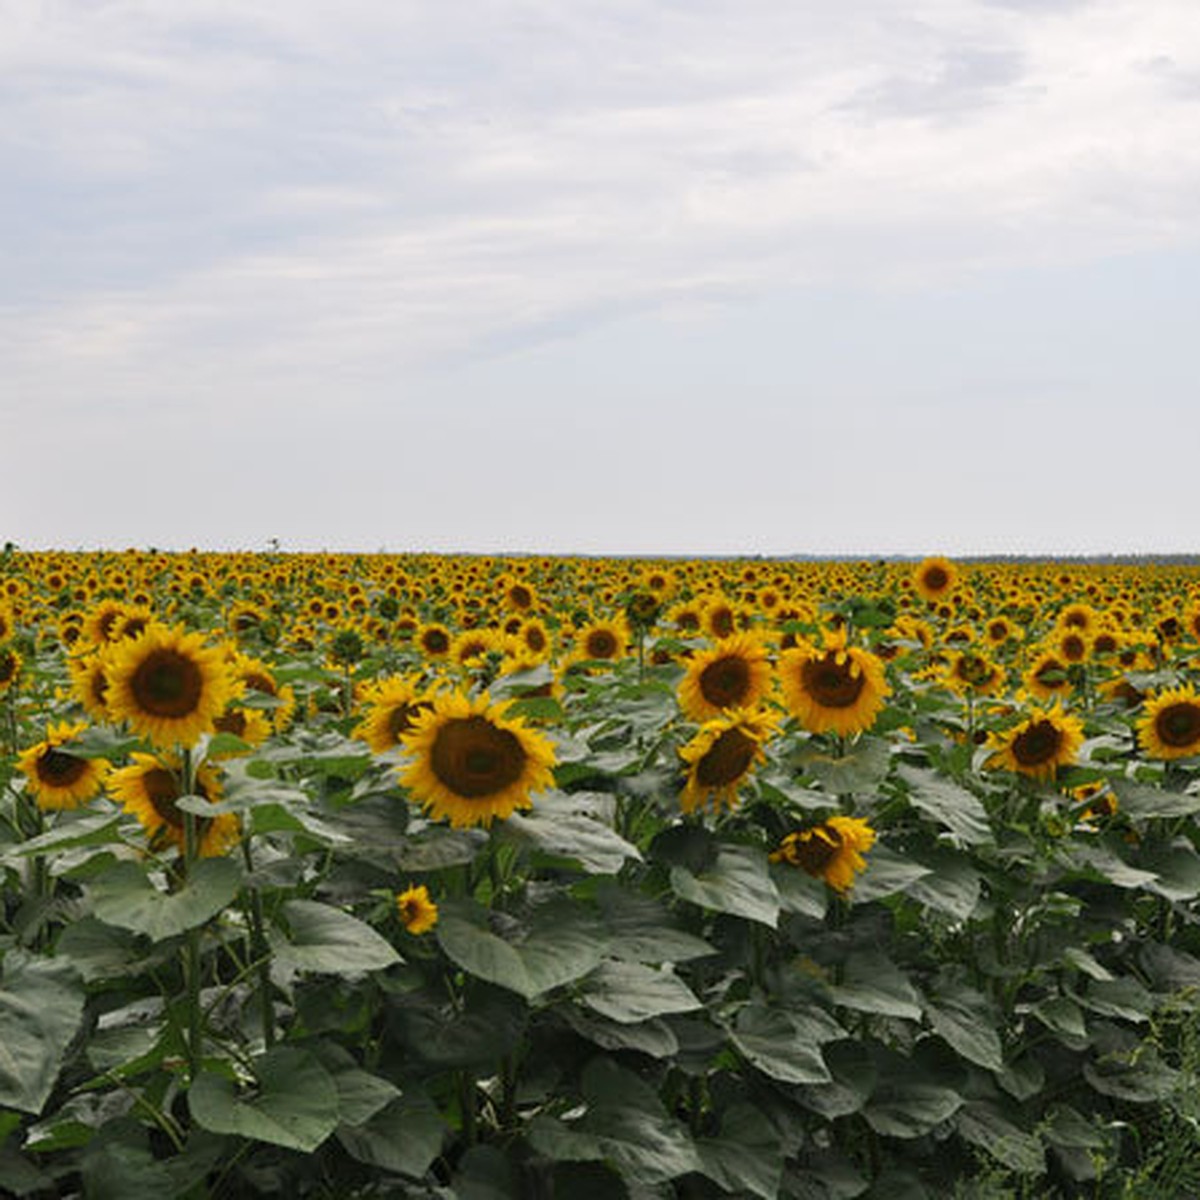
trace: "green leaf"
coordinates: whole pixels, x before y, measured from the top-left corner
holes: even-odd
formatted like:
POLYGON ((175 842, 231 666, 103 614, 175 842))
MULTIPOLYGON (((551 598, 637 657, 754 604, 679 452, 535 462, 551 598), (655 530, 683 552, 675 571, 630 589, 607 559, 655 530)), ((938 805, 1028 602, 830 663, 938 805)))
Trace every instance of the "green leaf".
POLYGON ((890 959, 876 951, 860 950, 853 953, 847 961, 842 985, 832 988, 836 1004, 859 1011, 916 1020, 920 1020, 922 1013, 920 997, 915 988, 890 959))
POLYGON ((964 1103, 963 1097, 955 1090, 939 1084, 918 1080, 889 1079, 879 1084, 863 1111, 863 1116, 874 1131, 880 1135, 905 1139, 921 1137, 954 1115, 964 1103))
POLYGON ((339 1124, 338 1088, 329 1073, 313 1055, 293 1047, 279 1046, 254 1060, 255 1087, 248 1096, 240 1096, 233 1081, 210 1071, 202 1071, 188 1091, 189 1108, 198 1125, 210 1132, 247 1138, 308 1153, 320 1146, 339 1124))
POLYGON ((66 1049, 79 1028, 84 1008, 84 991, 75 969, 65 963, 36 958, 12 949, 4 957, 0 996, 0 1105, 35 1114, 40 1113, 54 1085, 66 1049))
POLYGON ((1106 1057, 1084 1065, 1083 1074, 1094 1089, 1104 1095, 1134 1103, 1151 1103, 1165 1100, 1178 1085, 1179 1074, 1162 1061, 1152 1046, 1143 1046, 1135 1058, 1106 1057))
POLYGON ((1053 1031, 1066 1039, 1068 1046, 1086 1042, 1087 1030, 1082 1010, 1076 1002, 1065 996, 1054 996, 1042 1000, 1033 1005, 1031 1012, 1036 1018, 1053 1031))
POLYGON ((1142 1024, 1149 1020, 1155 1008, 1155 999, 1136 978, 1126 976, 1114 979, 1090 981, 1085 992, 1079 999, 1082 1005, 1093 1012, 1142 1024))
POLYGON ((747 1104, 735 1104, 722 1116, 719 1137, 698 1139, 695 1145, 705 1173, 731 1194, 757 1196, 765 1200, 774 1200, 779 1195, 783 1166, 782 1150, 770 1122, 762 1111, 747 1104))
POLYGON ((656 1017, 636 1023, 622 1023, 584 1012, 574 1007, 565 1007, 561 1010, 563 1016, 574 1031, 603 1049, 612 1051, 631 1050, 661 1059, 670 1058, 679 1051, 679 1041, 669 1025, 656 1017))
POLYGON ((352 1126, 361 1125, 399 1097, 401 1091, 391 1082, 360 1068, 348 1051, 334 1042, 317 1042, 312 1045, 312 1052, 331 1075, 337 1088, 340 1124, 352 1126))
POLYGON ((414 1178, 421 1178, 441 1152, 448 1130, 446 1123, 428 1099, 414 1094, 407 1087, 404 1097, 394 1101, 359 1125, 339 1125, 336 1138, 354 1159, 369 1166, 414 1178))
POLYGON ((822 1085, 812 1085, 798 1088, 800 1103, 830 1121, 860 1111, 874 1090, 878 1072, 873 1058, 867 1048, 856 1041, 846 1040, 829 1044, 823 1050, 824 1059, 831 1076, 830 1082, 822 1085))
POLYGON ((1184 845, 1177 844, 1167 848, 1162 848, 1147 855, 1143 861, 1144 867, 1153 870, 1158 878, 1146 883, 1146 889, 1172 901, 1191 900, 1200 895, 1200 858, 1190 844, 1184 845))
POLYGON ((684 982, 671 971, 623 961, 606 961, 596 968, 581 984, 579 994, 581 1001, 599 1014, 619 1023, 632 1024, 665 1014, 692 1011, 701 1007, 701 1003, 684 982))
POLYGON ((943 982, 936 992, 936 1000, 927 1000, 925 1007, 926 1014, 935 1032, 967 1060, 990 1070, 997 1071, 1003 1069, 1003 1051, 997 1030, 1003 1021, 994 1004, 985 996, 961 983, 943 982))
POLYGON ((1121 778, 1116 778, 1111 781, 1112 788, 1117 797, 1120 811, 1132 819, 1175 818, 1191 815, 1200 811, 1200 795, 1162 790, 1121 778))
POLYGON ((582 869, 595 874, 616 874, 627 860, 641 860, 638 849, 597 818, 583 813, 570 811, 569 796, 538 803, 529 815, 515 813, 497 828, 500 839, 525 844, 552 858, 573 860, 582 869))
POLYGON ((963 1106, 955 1116, 955 1128, 965 1140, 980 1147, 1009 1169, 1025 1176, 1039 1176, 1045 1171, 1045 1157, 1043 1148, 1038 1138, 1023 1130, 1009 1119, 993 1104, 982 1101, 971 1101, 963 1106))
POLYGON ((897 768, 897 775, 907 785, 909 802, 920 811, 949 830, 954 840, 963 845, 984 845, 992 842, 993 838, 986 810, 976 796, 952 781, 931 771, 908 765, 902 765, 897 768))
POLYGON ((7 855, 20 856, 43 854, 85 846, 97 846, 122 842, 119 830, 121 815, 105 812, 71 819, 60 816, 53 829, 19 844, 8 851, 7 855))
POLYGON ((291 931, 287 937, 272 929, 269 935, 277 966, 284 971, 309 971, 326 974, 349 975, 384 969, 401 961, 393 946, 370 926, 349 914, 326 904, 305 900, 291 900, 283 905, 283 914, 291 931))
POLYGON ((908 892, 913 885, 930 874, 930 869, 911 858, 897 854, 879 843, 869 853, 867 870, 856 882, 850 896, 854 904, 865 903, 901 892, 908 892))
POLYGON ((751 846, 720 846, 714 865, 695 875, 682 866, 672 867, 670 874, 671 887, 679 897, 702 907, 742 917, 775 928, 780 907, 778 894, 769 873, 767 856, 761 851, 751 846))
POLYGON ((835 795, 871 792, 877 788, 887 775, 890 763, 890 743, 885 739, 868 736, 861 737, 843 757, 831 757, 810 749, 802 750, 795 758, 796 765, 815 778, 826 792, 835 795))
MULTIPOLYGON (((819 1084, 831 1081, 832 1077, 822 1057, 818 1042, 811 1035, 811 1030, 785 1010, 750 1004, 738 1013, 731 1038, 739 1050, 763 1073, 782 1082, 792 1084, 819 1084)), ((835 1029, 834 1038, 845 1032, 822 1012, 821 1017, 835 1029)))
POLYGON ((810 875, 798 867, 783 862, 770 864, 770 874, 778 895, 781 911, 822 921, 826 915, 829 899, 829 892, 823 881, 810 875))
POLYGON ((172 952, 171 947, 151 945, 136 934, 87 916, 72 922, 61 933, 56 948, 56 957, 74 964, 87 984, 104 979, 129 979, 169 957, 172 952))
POLYGON ((930 869, 930 874, 913 882, 907 890, 908 895, 919 903, 946 914, 955 920, 962 921, 970 917, 979 901, 982 877, 957 851, 945 849, 935 853, 923 855, 917 860, 930 869))
POLYGON ((487 842, 487 835, 479 829, 457 830, 440 826, 432 826, 415 835, 401 839, 394 852, 396 863, 403 872, 425 873, 472 862, 487 842))
POLYGON ((456 911, 443 904, 436 929, 436 936, 442 949, 452 961, 470 974, 526 996, 535 995, 535 987, 519 954, 509 943, 486 928, 481 917, 466 910, 456 911))
POLYGON ((154 941, 170 938, 207 922, 235 899, 241 882, 241 873, 233 861, 222 858, 197 860, 185 885, 175 893, 161 892, 147 876, 145 868, 133 862, 118 862, 103 875, 88 884, 87 889, 95 916, 105 923, 146 935, 154 941))
POLYGON ((670 911, 653 899, 613 881, 603 880, 597 891, 608 941, 608 954, 626 961, 653 963, 682 962, 717 953, 715 948, 703 939, 676 927, 670 911))

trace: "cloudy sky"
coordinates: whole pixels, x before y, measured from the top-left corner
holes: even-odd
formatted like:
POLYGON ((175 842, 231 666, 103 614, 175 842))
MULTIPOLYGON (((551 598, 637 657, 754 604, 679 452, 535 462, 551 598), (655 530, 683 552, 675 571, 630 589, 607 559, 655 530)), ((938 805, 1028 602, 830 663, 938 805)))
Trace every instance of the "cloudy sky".
POLYGON ((342 548, 629 553, 948 553, 1196 550, 1200 278, 1200 7, 1192 0, 449 0, 0 0, 0 403, 6 451, 0 475, 0 536, 28 547, 342 548))

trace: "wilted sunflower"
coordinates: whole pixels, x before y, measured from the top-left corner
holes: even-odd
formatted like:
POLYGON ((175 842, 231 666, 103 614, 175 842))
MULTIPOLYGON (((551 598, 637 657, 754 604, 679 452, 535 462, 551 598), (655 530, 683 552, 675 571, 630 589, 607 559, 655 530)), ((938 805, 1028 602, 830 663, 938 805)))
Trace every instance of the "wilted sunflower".
POLYGON ((682 710, 690 719, 700 722, 719 716, 725 710, 737 708, 747 709, 757 706, 766 696, 770 688, 772 676, 766 649, 758 639, 748 634, 739 634, 721 640, 712 648, 698 653, 690 659, 686 673, 678 688, 678 701, 682 710))
MULTIPOLYGON (((134 752, 131 765, 112 772, 107 781, 108 794, 127 812, 137 817, 156 852, 172 844, 184 853, 186 840, 185 814, 177 806, 182 794, 178 766, 172 759, 134 752)), ((215 857, 225 853, 238 843, 241 834, 238 819, 234 814, 222 813, 210 818, 196 816, 198 841, 197 852, 200 857, 215 857)), ((221 798, 221 788, 216 772, 205 763, 196 772, 195 793, 204 799, 217 804, 221 798)))
POLYGON ((396 896, 396 904, 401 919, 407 931, 412 934, 419 935, 428 931, 436 925, 439 915, 438 907, 431 898, 425 885, 410 887, 396 896))
POLYGON ((434 819, 447 818, 453 827, 489 826, 495 818, 507 818, 517 809, 531 808, 530 794, 551 786, 556 755, 548 738, 526 727, 521 718, 504 718, 505 704, 493 705, 486 693, 473 699, 459 693, 443 693, 433 698, 432 708, 418 715, 412 729, 402 736, 403 747, 412 760, 400 772, 401 782, 434 819))
POLYGON ((957 581, 957 571, 954 565, 945 558, 938 556, 924 559, 915 570, 912 577, 913 586, 922 597, 928 601, 939 601, 952 592, 957 581))
POLYGON ((873 725, 891 690, 886 680, 883 662, 873 654, 858 648, 845 646, 840 635, 827 636, 824 649, 805 644, 785 651, 780 660, 779 669, 785 705, 807 730, 815 733, 834 732, 844 736, 862 732, 873 725))
POLYGON ((103 758, 88 759, 63 748, 87 728, 85 722, 50 725, 45 740, 23 751, 18 758, 18 767, 26 777, 28 789, 35 797, 39 807, 45 810, 77 808, 95 796, 100 790, 111 765, 103 758))
POLYGON ((402 736, 411 729, 418 714, 431 707, 429 698, 422 695, 415 681, 399 677, 384 680, 375 685, 370 694, 368 711, 352 734, 366 742, 374 754, 383 754, 398 747, 402 736))
POLYGON ((1161 691, 1147 701, 1144 714, 1137 723, 1139 742, 1146 754, 1153 758, 1168 760, 1200 755, 1200 701, 1192 684, 1161 691))
POLYGON ((135 732, 150 739, 157 747, 192 746, 205 733, 213 731, 214 721, 237 691, 221 650, 205 647, 203 634, 185 632, 181 626, 170 627, 154 624, 139 637, 112 647, 104 662, 108 685, 105 698, 112 720, 126 720, 135 732))
POLYGON ((822 879, 839 894, 844 894, 852 888, 856 874, 865 871, 867 864, 862 855, 871 849, 876 839, 875 832, 865 819, 836 815, 816 827, 790 833, 783 838, 779 848, 769 856, 772 862, 784 862, 801 868, 811 876, 822 879))
POLYGON ((723 806, 731 810, 737 804, 737 791, 754 767, 766 759, 762 746, 775 730, 778 718, 764 710, 755 711, 737 708, 705 723, 693 738, 679 750, 680 757, 687 765, 687 780, 679 801, 683 811, 690 814, 709 803, 718 813, 723 806))
POLYGON ((1085 738, 1081 719, 1062 712, 1057 702, 1051 709, 1034 707, 1023 722, 1004 732, 990 734, 988 744, 993 753, 986 764, 992 768, 1002 768, 1041 780, 1052 779, 1058 767, 1073 764, 1085 738))

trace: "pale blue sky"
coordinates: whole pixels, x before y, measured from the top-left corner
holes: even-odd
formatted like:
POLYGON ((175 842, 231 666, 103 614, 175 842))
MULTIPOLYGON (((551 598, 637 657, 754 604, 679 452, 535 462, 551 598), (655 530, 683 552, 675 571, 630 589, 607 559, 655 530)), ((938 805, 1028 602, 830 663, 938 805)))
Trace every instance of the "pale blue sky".
POLYGON ((1 535, 26 546, 178 546, 452 550, 635 553, 1024 553, 1197 550, 1192 455, 1200 446, 1195 314, 1200 311, 1200 7, 1190 0, 881 0, 466 2, 199 0, 0 0, 0 393, 9 449, 0 481, 1 535))

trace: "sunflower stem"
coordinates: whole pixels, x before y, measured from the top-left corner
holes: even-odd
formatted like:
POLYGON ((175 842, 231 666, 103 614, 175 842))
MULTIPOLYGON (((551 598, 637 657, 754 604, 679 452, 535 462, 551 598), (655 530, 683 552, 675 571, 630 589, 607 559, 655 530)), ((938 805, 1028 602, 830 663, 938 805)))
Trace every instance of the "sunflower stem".
MULTIPOLYGON (((264 931, 264 919, 262 897, 259 889, 251 884, 246 889, 251 929, 251 958, 258 960, 257 970, 262 1032, 265 1047, 270 1049, 274 1041, 274 1018, 269 949, 264 931)), ((252 877, 254 866, 249 837, 242 840, 242 853, 248 877, 252 877)))
MULTIPOLYGON (((187 994, 187 1017, 188 1021, 187 1054, 190 1078, 194 1081, 198 1075, 202 1049, 202 1016, 200 1000, 201 980, 200 931, 197 926, 187 931, 184 949, 184 969, 187 994)), ((197 816, 191 812, 184 812, 184 880, 189 879, 199 850, 197 816)), ((189 747, 181 750, 181 772, 180 787, 182 795, 193 795, 195 791, 195 764, 189 747)))

